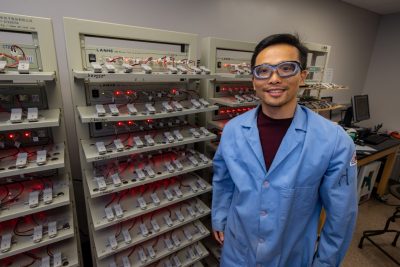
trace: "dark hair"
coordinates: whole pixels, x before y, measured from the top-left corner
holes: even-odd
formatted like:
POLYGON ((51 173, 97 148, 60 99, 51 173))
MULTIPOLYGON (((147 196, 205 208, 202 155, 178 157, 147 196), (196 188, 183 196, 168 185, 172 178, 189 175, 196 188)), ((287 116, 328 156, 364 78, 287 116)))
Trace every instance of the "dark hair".
POLYGON ((266 48, 273 45, 278 44, 287 44, 293 46, 297 48, 299 52, 300 62, 301 67, 303 70, 306 69, 307 62, 308 50, 300 41, 298 35, 286 34, 275 34, 267 37, 258 43, 255 49, 251 59, 251 68, 253 69, 255 65, 256 59, 260 52, 266 48))

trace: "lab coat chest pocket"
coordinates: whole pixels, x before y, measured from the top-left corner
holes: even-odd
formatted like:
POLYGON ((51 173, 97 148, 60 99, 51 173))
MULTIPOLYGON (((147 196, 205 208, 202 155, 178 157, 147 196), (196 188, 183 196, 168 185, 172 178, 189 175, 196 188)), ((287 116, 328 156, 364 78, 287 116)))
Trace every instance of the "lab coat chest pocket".
POLYGON ((289 189, 287 188, 281 188, 280 191, 281 200, 280 205, 281 214, 280 215, 280 220, 285 222, 288 218, 292 219, 296 218, 309 216, 314 210, 316 203, 318 199, 318 184, 313 186, 305 187, 297 187, 289 189))

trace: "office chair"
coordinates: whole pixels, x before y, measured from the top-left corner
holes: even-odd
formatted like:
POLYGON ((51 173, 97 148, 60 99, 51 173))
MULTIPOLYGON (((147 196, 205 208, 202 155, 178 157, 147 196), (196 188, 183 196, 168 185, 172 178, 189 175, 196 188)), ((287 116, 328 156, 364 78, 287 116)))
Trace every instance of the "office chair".
MULTIPOLYGON (((370 230, 364 231, 359 243, 359 248, 362 249, 364 239, 368 240, 376 247, 392 260, 394 262, 400 266, 400 262, 394 258, 378 244, 373 241, 370 237, 380 235, 387 233, 392 232, 396 233, 395 237, 391 245, 395 247, 400 236, 400 230, 389 229, 390 224, 391 222, 395 222, 396 219, 400 219, 400 205, 395 207, 396 208, 392 216, 387 219, 385 226, 383 230, 370 230)), ((400 200, 400 185, 392 185, 389 189, 390 193, 394 196, 400 200)))

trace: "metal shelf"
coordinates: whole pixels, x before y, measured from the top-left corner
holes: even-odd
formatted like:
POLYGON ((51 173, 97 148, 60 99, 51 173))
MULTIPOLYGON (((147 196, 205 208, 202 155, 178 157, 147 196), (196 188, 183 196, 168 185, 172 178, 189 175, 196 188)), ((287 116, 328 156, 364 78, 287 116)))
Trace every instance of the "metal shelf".
POLYGON ((2 259, 31 250, 49 245, 50 244, 70 238, 74 236, 74 226, 72 216, 72 212, 68 208, 63 210, 62 213, 59 209, 57 212, 50 212, 46 213, 47 217, 47 222, 53 220, 65 222, 69 222, 69 228, 57 231, 57 235, 51 239, 44 231, 43 233, 43 237, 41 241, 36 243, 32 241, 32 236, 18 236, 13 234, 13 230, 14 226, 7 228, 6 227, 2 228, 1 235, 3 235, 7 233, 11 233, 13 242, 10 250, 6 252, 0 252, 0 259, 2 259), (64 217, 67 212, 68 219, 64 217))
MULTIPOLYGON (((26 174, 27 173, 43 171, 52 169, 63 168, 64 166, 64 145, 65 144, 62 143, 44 147, 38 147, 34 150, 39 150, 46 149, 48 155, 46 164, 38 166, 35 161, 33 162, 28 162, 27 166, 23 168, 15 168, 15 160, 14 156, 10 156, 15 154, 15 150, 9 149, 11 150, 0 151, 0 158, 9 155, 11 159, 2 159, 0 163, 0 178, 16 175, 26 174)), ((30 152, 30 147, 26 149, 30 152)))
MULTIPOLYGON (((90 139, 88 140, 81 140, 82 147, 86 158, 86 162, 91 162, 120 157, 130 155, 136 153, 140 153, 157 150, 189 144, 215 139, 217 135, 210 133, 208 136, 202 135, 198 138, 193 137, 189 132, 189 128, 185 129, 179 129, 183 137, 183 141, 176 141, 172 143, 165 143, 164 139, 161 132, 154 140, 156 145, 150 146, 144 146, 140 148, 136 147, 136 145, 133 145, 133 140, 130 138, 127 145, 124 150, 119 152, 114 148, 108 150, 106 154, 100 156, 94 143, 102 141, 106 144, 112 144, 114 137, 90 139)), ((171 132, 175 129, 170 129, 171 132)), ((123 140, 124 137, 119 137, 123 140)))
POLYGON ((342 105, 337 105, 329 108, 319 109, 311 109, 316 112, 330 111, 340 109, 342 109, 346 106, 342 105))
POLYGON ((49 110, 39 110, 39 114, 38 121, 34 122, 28 122, 26 118, 20 123, 11 123, 9 119, 10 119, 10 113, 6 112, 0 112, 0 131, 20 130, 27 129, 41 128, 50 127, 58 127, 60 122, 60 109, 51 109, 49 110))
MULTIPOLYGON (((77 248, 76 247, 76 238, 72 238, 66 241, 53 244, 48 249, 54 254, 60 252, 62 256, 63 262, 62 267, 79 267, 77 248)), ((8 263, 7 267, 14 267, 29 266, 32 262, 32 258, 28 256, 20 255, 12 257, 8 263)), ((37 262, 39 265, 32 265, 35 266, 40 266, 41 260, 46 257, 49 257, 47 247, 42 248, 31 251, 37 258, 37 262)))
POLYGON ((208 121, 208 124, 220 130, 224 130, 223 129, 229 120, 217 120, 215 121, 208 121))
POLYGON ((323 72, 324 70, 324 66, 319 66, 313 65, 315 66, 307 66, 306 70, 310 73, 314 73, 323 72))
MULTIPOLYGON (((175 196, 171 201, 166 199, 161 189, 157 190, 157 194, 160 200, 159 206, 152 203, 147 203, 146 210, 136 206, 137 204, 137 195, 129 195, 121 200, 119 203, 124 211, 122 218, 115 218, 111 221, 106 218, 105 213, 105 207, 112 197, 111 195, 93 199, 88 199, 88 202, 94 230, 100 230, 119 223, 151 212, 194 197, 207 192, 211 191, 211 186, 197 175, 192 173, 187 175, 181 180, 188 184, 193 183, 198 179, 202 180, 206 185, 205 189, 198 188, 198 192, 193 192, 189 189, 184 187, 180 188, 183 194, 180 198, 175 196)), ((150 198, 146 194, 144 197, 150 198)))
MULTIPOLYGON (((183 249, 180 251, 176 253, 176 255, 179 259, 182 265, 179 267, 186 267, 190 266, 195 267, 204 267, 204 265, 199 261, 201 260, 209 255, 209 253, 205 247, 203 246, 201 242, 197 242, 203 252, 203 254, 195 259, 193 259, 193 260, 187 257, 188 251, 189 248, 185 249, 183 249)), ((166 266, 166 261, 169 259, 165 259, 160 261, 160 266, 166 266)))
POLYGON ((157 73, 148 74, 142 73, 95 73, 92 71, 75 71, 74 69, 73 74, 75 79, 83 79, 89 82, 139 82, 152 81, 173 82, 178 81, 181 79, 211 79, 217 77, 216 75, 196 74, 179 74, 157 73))
POLYGON ((210 102, 220 104, 225 106, 234 107, 244 107, 255 106, 259 104, 259 101, 249 102, 239 102, 233 97, 220 97, 218 98, 209 98, 210 102))
MULTIPOLYGON (((41 200, 38 206, 31 209, 28 204, 29 197, 29 193, 34 190, 35 180, 31 181, 24 182, 23 185, 26 190, 18 197, 18 201, 12 204, 2 208, 0 212, 0 222, 2 222, 23 216, 40 212, 68 205, 70 204, 69 185, 68 178, 66 176, 51 178, 53 186, 53 200, 50 204, 46 204, 41 200)), ((8 185, 9 190, 11 185, 8 185)))
POLYGON ((344 90, 349 90, 349 87, 345 86, 339 87, 326 88, 321 86, 322 87, 311 86, 313 87, 309 87, 305 86, 307 87, 300 87, 299 90, 317 90, 326 91, 333 90, 331 91, 344 90))
POLYGON ((99 117, 96 113, 95 107, 91 106, 83 106, 77 107, 80 119, 82 123, 103 122, 111 122, 133 120, 138 120, 157 119, 174 117, 200 113, 205 112, 213 111, 218 109, 218 106, 212 105, 211 106, 199 108, 200 109, 193 108, 189 108, 182 111, 165 112, 165 111, 158 112, 157 114, 145 114, 129 115, 125 107, 120 110, 120 115, 116 116, 112 116, 109 112, 104 116, 99 117))
MULTIPOLYGON (((194 199, 189 201, 190 202, 199 203, 204 210, 202 214, 196 212, 195 216, 191 217, 186 210, 180 207, 184 207, 184 204, 179 205, 175 206, 170 209, 172 215, 175 210, 182 210, 182 213, 185 218, 184 222, 180 222, 179 220, 171 218, 173 222, 173 226, 167 226, 163 218, 164 215, 168 214, 168 210, 155 215, 153 219, 157 221, 160 227, 160 231, 156 232, 149 227, 150 223, 144 220, 146 224, 149 229, 149 235, 144 237, 144 236, 140 234, 139 221, 136 220, 135 226, 129 231, 131 235, 132 240, 130 244, 125 243, 122 237, 117 238, 118 246, 116 249, 112 249, 107 238, 114 233, 107 229, 96 232, 93 236, 95 243, 96 250, 98 259, 103 259, 109 256, 135 246, 139 244, 155 237, 160 236, 175 229, 193 222, 201 218, 210 214, 210 209, 202 202, 198 199, 194 199)), ((125 229, 129 228, 130 224, 126 224, 129 226, 124 228, 125 229)))
MULTIPOLYGON (((183 233, 184 228, 190 229, 190 226, 184 226, 177 229, 174 232, 180 240, 180 246, 177 247, 175 246, 169 251, 161 241, 157 242, 154 238, 143 243, 142 243, 140 247, 136 249, 136 253, 141 248, 145 249, 147 246, 152 245, 156 242, 158 243, 153 250, 157 251, 155 257, 151 259, 148 255, 145 262, 142 262, 137 255, 133 255, 128 258, 130 262, 132 267, 136 266, 139 267, 147 266, 176 252, 181 251, 191 245, 196 243, 211 233, 206 229, 205 233, 196 233, 192 235, 192 239, 188 240, 183 233)), ((114 261, 114 257, 109 257, 111 259, 99 260, 97 266, 102 267, 102 266, 107 267, 114 261)), ((125 251, 117 254, 116 258, 121 258, 129 255, 131 250, 125 251)), ((201 249, 204 255, 197 255, 197 257, 190 261, 198 260, 205 256, 206 249, 202 245, 201 249)))
POLYGON ((322 81, 319 80, 316 80, 306 79, 305 81, 305 85, 313 85, 318 84, 322 81))
POLYGON ((236 81, 251 81, 253 77, 253 75, 251 74, 241 74, 243 75, 238 74, 222 73, 218 73, 217 76, 216 80, 221 81, 235 80, 236 81))
POLYGON ((16 84, 21 83, 21 84, 34 83, 42 82, 47 81, 51 81, 55 80, 55 72, 31 72, 28 74, 20 74, 16 71, 8 71, 5 73, 1 73, 0 76, 0 81, 8 81, 16 84))
POLYGON ((85 173, 86 182, 90 193, 90 197, 94 198, 103 196, 112 193, 114 193, 132 188, 164 179, 196 171, 202 169, 207 168, 212 166, 212 160, 209 158, 207 163, 202 162, 199 158, 195 157, 199 162, 198 166, 194 166, 186 159, 185 161, 181 160, 181 164, 183 165, 183 170, 176 170, 172 173, 165 169, 163 162, 157 162, 157 167, 152 166, 156 176, 152 177, 146 176, 144 180, 140 180, 135 178, 133 174, 135 168, 133 167, 128 168, 121 173, 118 173, 122 183, 118 186, 114 186, 111 181, 107 183, 106 189, 100 191, 96 182, 93 175, 93 172, 87 171, 85 173))
POLYGON ((189 260, 186 262, 185 260, 187 259, 183 258, 181 259, 184 261, 185 261, 182 266, 183 267, 189 266, 196 267, 204 267, 204 265, 199 261, 208 256, 208 251, 207 254, 206 254, 198 259, 197 261, 193 261, 189 260))

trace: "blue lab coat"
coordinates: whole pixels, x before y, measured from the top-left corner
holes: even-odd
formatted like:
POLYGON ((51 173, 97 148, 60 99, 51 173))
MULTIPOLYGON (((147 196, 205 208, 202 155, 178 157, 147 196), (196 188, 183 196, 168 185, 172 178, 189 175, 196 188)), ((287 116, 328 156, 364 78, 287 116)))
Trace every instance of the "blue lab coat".
POLYGON ((284 137, 270 168, 266 170, 257 124, 257 116, 260 106, 233 119, 225 126, 218 149, 214 158, 213 194, 212 207, 212 225, 214 230, 224 231, 225 238, 222 250, 221 267, 263 266, 268 267, 328 267, 339 266, 351 241, 357 214, 357 187, 355 149, 353 142, 343 129, 306 108, 298 105, 293 120, 284 137), (313 260, 316 247, 317 231, 321 208, 326 209, 327 217, 315 257, 313 260))

